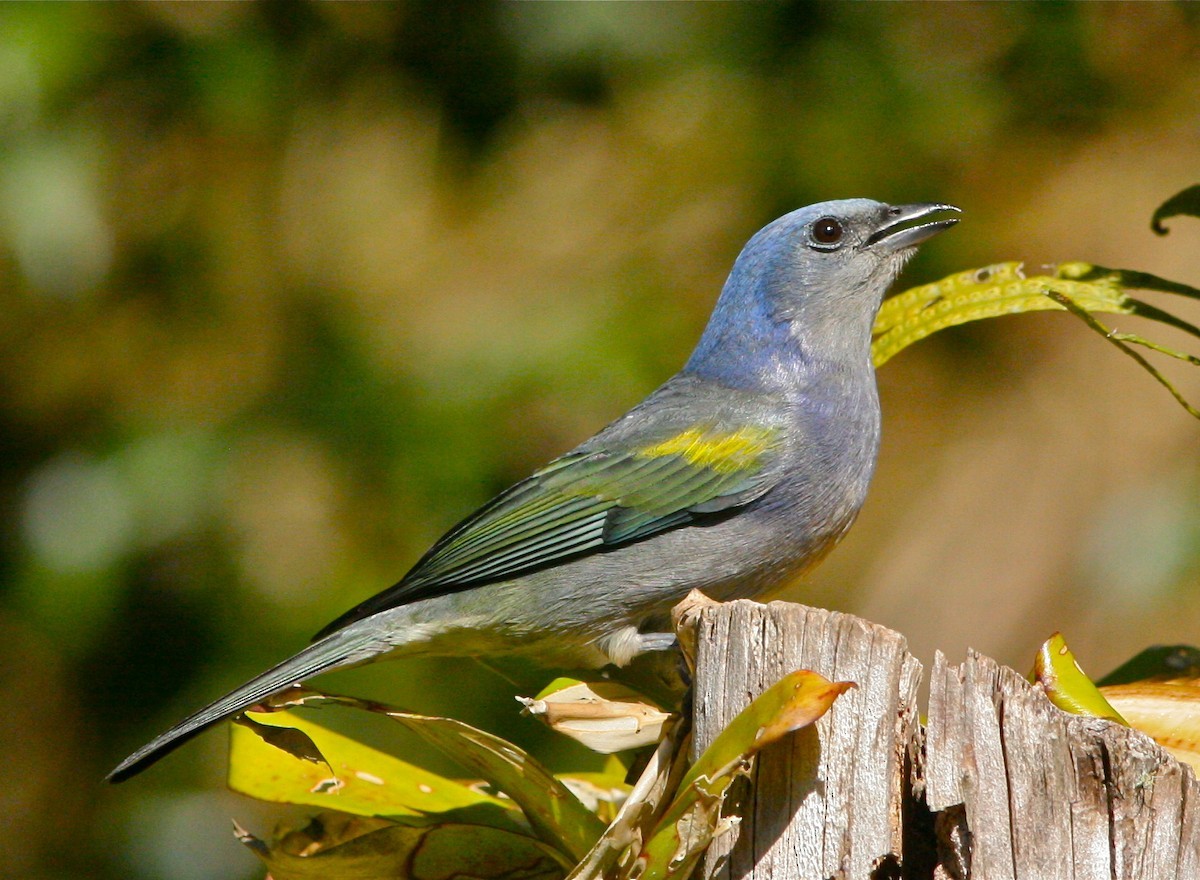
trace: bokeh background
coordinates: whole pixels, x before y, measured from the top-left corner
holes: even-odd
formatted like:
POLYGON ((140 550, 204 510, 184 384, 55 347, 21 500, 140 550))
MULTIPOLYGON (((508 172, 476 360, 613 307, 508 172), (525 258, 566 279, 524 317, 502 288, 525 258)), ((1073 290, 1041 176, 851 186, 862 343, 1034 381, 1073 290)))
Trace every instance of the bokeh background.
MULTIPOLYGON (((620 414, 682 364, 742 243, 762 224, 800 204, 837 197, 949 201, 965 208, 964 223, 927 246, 905 275, 911 284, 997 260, 1088 260, 1200 283, 1200 222, 1181 218, 1162 240, 1147 228, 1154 206, 1200 178, 1200 6, 1192 4, 466 4, 433 1, 392 4, 4 4, 0 10, 0 748, 8 767, 0 794, 0 874, 28 878, 226 878, 262 875, 229 832, 231 816, 264 831, 278 814, 223 790, 224 735, 211 732, 136 781, 111 789, 99 779, 120 758, 183 714, 290 652, 347 606, 393 582, 443 530, 494 493, 620 414)), ((873 493, 852 536, 792 598, 859 613, 905 632, 922 660, 975 647, 1023 670, 1041 639, 1061 628, 1089 670, 1101 673, 1150 642, 1200 642, 1200 428, 1143 372, 1068 316, 1038 314, 947 331, 907 352, 880 371, 886 437, 873 493)), ((378 665, 327 684, 486 724, 565 761, 584 759, 513 715, 509 684, 469 661, 378 665)), ((1200 400, 1200 371, 1168 363, 1165 369, 1200 400)), ((1122 321, 1181 347, 1184 337, 1122 321)))

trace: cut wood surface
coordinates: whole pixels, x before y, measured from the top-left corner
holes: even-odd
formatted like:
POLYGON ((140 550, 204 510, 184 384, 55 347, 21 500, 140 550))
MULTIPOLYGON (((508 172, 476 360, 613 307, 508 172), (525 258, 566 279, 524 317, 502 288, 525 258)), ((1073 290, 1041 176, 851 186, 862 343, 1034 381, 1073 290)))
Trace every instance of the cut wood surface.
POLYGON ((713 843, 705 862, 706 876, 772 878, 868 877, 879 866, 899 859, 902 849, 904 799, 907 775, 905 759, 918 734, 916 695, 921 670, 901 635, 852 616, 778 601, 765 606, 745 600, 707 607, 700 615, 696 641, 696 667, 694 709, 694 748, 697 755, 742 708, 783 675, 797 669, 812 669, 832 680, 851 680, 858 686, 844 694, 814 728, 804 729, 759 755, 749 791, 733 811, 743 818, 738 828, 713 843))
POLYGON ((1018 673, 972 651, 959 667, 935 657, 926 727, 919 725, 916 695, 922 671, 900 634, 850 615, 779 602, 768 605, 741 601, 699 607, 683 640, 695 639, 694 751, 697 755, 738 711, 787 672, 803 668, 856 683, 813 728, 802 730, 760 754, 749 786, 727 803, 725 813, 742 817, 735 829, 714 843, 702 868, 703 877, 809 880, 905 877, 1022 880, 1129 878, 1200 880, 1200 787, 1192 773, 1143 734, 1114 723, 1064 714, 1018 673))
POLYGON ((1151 880, 1200 878, 1200 788, 1192 772, 1140 732, 1103 720, 1068 715, 1050 704, 1042 692, 1014 671, 972 651, 962 665, 950 666, 939 652, 934 661, 927 726, 926 799, 932 811, 955 811, 970 835, 957 833, 960 858, 945 852, 943 862, 969 864, 971 878, 1061 878, 1145 878, 1151 880))

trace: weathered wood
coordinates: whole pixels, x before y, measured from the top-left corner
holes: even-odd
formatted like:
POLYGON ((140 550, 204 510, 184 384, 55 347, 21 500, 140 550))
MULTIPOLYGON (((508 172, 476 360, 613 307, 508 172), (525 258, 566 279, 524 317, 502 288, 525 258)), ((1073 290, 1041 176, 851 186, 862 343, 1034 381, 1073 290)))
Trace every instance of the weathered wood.
POLYGON ((916 693, 921 671, 901 635, 849 615, 780 602, 768 605, 739 601, 705 608, 698 617, 694 709, 694 749, 697 755, 750 700, 791 670, 810 668, 833 680, 852 680, 859 686, 843 695, 814 729, 803 730, 763 752, 758 758, 749 792, 733 811, 742 817, 740 828, 716 841, 706 857, 703 877, 823 880, 830 877, 867 878, 884 863, 902 859, 906 761, 918 736, 916 693))
MULTIPOLYGON (((1063 714, 1016 672, 972 651, 961 666, 949 666, 939 652, 931 678, 925 766, 926 799, 931 810, 950 810, 959 806, 969 834, 956 843, 942 841, 945 864, 958 858, 970 867, 970 877, 1005 880, 1069 878, 1119 878, 1161 880, 1200 878, 1200 788, 1190 769, 1182 766, 1144 734, 1113 723, 1063 714)), ((944 866, 943 877, 957 876, 944 866)))
POLYGON ((803 730, 760 754, 748 791, 725 812, 743 817, 739 828, 713 845, 702 869, 703 878, 805 880, 932 876, 938 880, 1101 880, 1192 880, 1200 877, 1200 787, 1193 774, 1143 734, 1116 724, 1062 713, 1020 675, 975 652, 954 668, 939 653, 931 677, 928 722, 922 733, 915 698, 921 670, 900 634, 848 615, 779 602, 766 605, 743 601, 700 608, 695 614, 694 752, 698 754, 748 701, 790 671, 809 667, 832 679, 858 682, 813 729, 803 730))

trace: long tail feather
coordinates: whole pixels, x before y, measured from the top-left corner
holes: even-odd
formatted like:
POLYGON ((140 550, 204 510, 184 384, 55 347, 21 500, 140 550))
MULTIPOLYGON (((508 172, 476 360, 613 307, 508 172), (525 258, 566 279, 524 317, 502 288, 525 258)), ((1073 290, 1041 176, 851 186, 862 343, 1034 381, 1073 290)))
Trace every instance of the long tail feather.
POLYGON ((109 782, 118 783, 135 775, 204 730, 299 682, 325 671, 354 664, 386 649, 375 652, 369 650, 373 638, 364 627, 352 627, 336 632, 313 644, 209 705, 194 713, 126 758, 106 777, 109 782))

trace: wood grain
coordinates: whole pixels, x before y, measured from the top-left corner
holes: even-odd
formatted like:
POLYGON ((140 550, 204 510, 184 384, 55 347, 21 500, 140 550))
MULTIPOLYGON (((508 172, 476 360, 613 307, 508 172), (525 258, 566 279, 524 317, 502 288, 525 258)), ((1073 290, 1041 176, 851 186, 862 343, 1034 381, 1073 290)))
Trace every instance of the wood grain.
POLYGON ((696 688, 694 702, 694 750, 697 755, 751 699, 788 672, 809 668, 833 680, 857 682, 813 728, 802 730, 760 754, 748 792, 734 810, 743 818, 739 829, 715 842, 706 859, 705 876, 775 878, 868 877, 881 863, 901 859, 907 748, 917 735, 916 693, 921 666, 908 654, 903 636, 849 615, 778 602, 766 605, 741 600, 708 608, 700 615, 696 639, 696 688))
POLYGON ((1114 723, 1065 714, 1019 674, 974 651, 957 667, 939 653, 934 661, 926 726, 919 725, 916 694, 922 670, 899 633, 849 615, 778 602, 768 605, 739 601, 701 606, 691 617, 685 640, 695 645, 694 754, 698 754, 748 702, 788 672, 807 667, 831 679, 857 682, 814 727, 800 731, 760 754, 749 785, 727 803, 724 814, 741 816, 740 826, 714 843, 701 869, 704 878, 806 880, 910 877, 991 880, 1200 880, 1200 788, 1193 774, 1144 734, 1114 723))
POLYGON ((962 665, 950 666, 939 652, 931 676, 925 783, 928 806, 936 811, 963 805, 969 836, 970 878, 1061 878, 1124 878, 1152 880, 1200 878, 1200 787, 1192 773, 1142 733, 1110 722, 1069 715, 1052 706, 1043 694, 1014 671, 972 651, 962 665))

